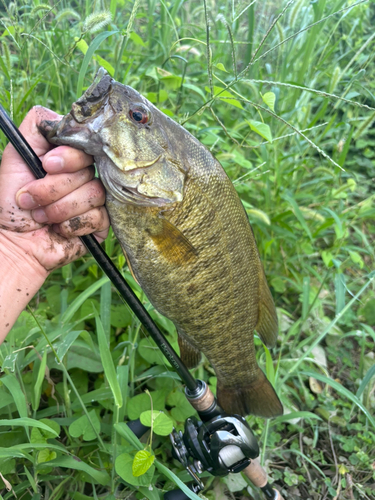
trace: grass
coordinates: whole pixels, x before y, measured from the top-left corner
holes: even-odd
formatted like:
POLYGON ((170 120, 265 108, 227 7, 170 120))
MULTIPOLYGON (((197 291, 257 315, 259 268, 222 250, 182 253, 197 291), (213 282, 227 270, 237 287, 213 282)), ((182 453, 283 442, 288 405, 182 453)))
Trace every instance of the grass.
MULTIPOLYGON (((39 103, 63 114, 90 83, 100 64, 121 82, 129 84, 186 127, 218 158, 235 184, 252 224, 280 318, 279 343, 270 355, 256 339, 258 362, 273 380, 284 404, 285 414, 268 422, 252 417, 247 418, 261 444, 261 458, 285 499, 303 498, 317 500, 374 498, 375 378, 373 347, 375 338, 374 251, 375 101, 373 3, 337 0, 240 2, 116 1, 77 2, 70 0, 47 3, 24 0, 1 3, 0 100, 18 125, 30 107, 39 103)), ((171 457, 167 431, 172 422, 178 429, 193 412, 183 395, 178 378, 113 290, 93 260, 88 256, 53 273, 0 348, 0 421, 9 420, 0 431, 0 495, 4 498, 40 499, 133 498, 156 499, 189 477, 171 457), (154 423, 151 443, 132 442, 123 419, 146 418, 151 407, 169 416, 164 427, 154 423), (129 472, 136 452, 147 450, 151 467, 135 479, 129 472)), ((206 498, 261 498, 240 476, 230 479, 206 478, 206 498)), ((177 342, 173 325, 152 309, 128 271, 119 246, 111 234, 104 246, 174 346, 177 342)), ((205 360, 194 373, 215 388, 214 371, 205 360)), ((7 142, 0 133, 0 148, 7 142)))

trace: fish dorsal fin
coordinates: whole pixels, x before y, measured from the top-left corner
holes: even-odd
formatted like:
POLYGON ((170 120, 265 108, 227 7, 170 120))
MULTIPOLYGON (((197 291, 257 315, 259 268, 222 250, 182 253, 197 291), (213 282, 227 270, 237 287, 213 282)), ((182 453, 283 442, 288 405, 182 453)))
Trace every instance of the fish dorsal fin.
POLYGON ((179 265, 183 265, 193 259, 197 258, 198 253, 197 251, 185 235, 174 225, 166 219, 162 217, 159 217, 158 229, 154 231, 152 230, 149 231, 150 237, 157 248, 159 253, 168 261, 179 265))
POLYGON ((264 344, 270 348, 276 344, 278 332, 278 320, 276 311, 272 296, 267 283, 263 268, 260 272, 259 294, 260 298, 259 303, 258 321, 255 329, 264 344))

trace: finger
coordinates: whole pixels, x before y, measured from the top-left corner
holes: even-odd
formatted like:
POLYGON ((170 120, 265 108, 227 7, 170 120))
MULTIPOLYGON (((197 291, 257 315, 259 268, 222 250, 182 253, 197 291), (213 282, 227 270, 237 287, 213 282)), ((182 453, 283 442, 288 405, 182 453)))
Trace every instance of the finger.
POLYGON ((24 186, 16 193, 16 201, 19 207, 25 209, 30 210, 40 206, 47 206, 61 199, 79 188, 93 179, 95 171, 93 167, 88 167, 70 174, 58 174, 52 175, 48 174, 45 178, 39 180, 35 180, 24 186))
POLYGON ((74 236, 81 236, 93 233, 95 233, 104 239, 107 236, 110 223, 107 211, 104 206, 90 210, 79 216, 75 217, 60 224, 53 224, 52 229, 66 238, 70 238, 74 236))
POLYGON ((54 174, 58 172, 75 172, 93 164, 93 157, 84 152, 68 146, 60 146, 53 149, 44 155, 42 162, 44 169, 49 173, 54 174))
POLYGON ((108 234, 108 229, 100 232, 95 232, 94 235, 96 239, 97 239, 99 243, 101 243, 107 238, 108 234))
POLYGON ((74 217, 79 216, 94 208, 104 205, 105 199, 105 191, 100 179, 93 179, 93 180, 85 184, 56 202, 42 208, 37 208, 30 213, 35 221, 41 223, 60 223, 68 220, 74 217))
MULTIPOLYGON (((54 147, 50 144, 39 131, 38 126, 42 120, 57 120, 62 117, 53 111, 41 106, 34 106, 26 115, 19 128, 20 131, 28 143, 38 156, 41 156, 54 147)), ((3 153, 3 160, 11 162, 19 162, 20 160, 24 163, 20 156, 12 145, 8 144, 3 153)))

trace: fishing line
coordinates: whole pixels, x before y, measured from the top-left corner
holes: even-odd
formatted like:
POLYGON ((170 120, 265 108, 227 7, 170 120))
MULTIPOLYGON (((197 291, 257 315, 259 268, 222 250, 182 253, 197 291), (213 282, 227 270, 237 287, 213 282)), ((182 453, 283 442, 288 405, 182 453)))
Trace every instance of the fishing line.
MULTIPOLYGON (((79 238, 90 252, 103 271, 108 277, 122 298, 134 313, 178 374, 188 389, 194 392, 198 386, 196 381, 168 341, 159 329, 141 302, 93 235, 86 235, 79 238)), ((47 174, 42 166, 42 162, 33 150, 24 137, 6 113, 5 109, 0 104, 0 128, 29 167, 37 179, 44 178, 47 174)))

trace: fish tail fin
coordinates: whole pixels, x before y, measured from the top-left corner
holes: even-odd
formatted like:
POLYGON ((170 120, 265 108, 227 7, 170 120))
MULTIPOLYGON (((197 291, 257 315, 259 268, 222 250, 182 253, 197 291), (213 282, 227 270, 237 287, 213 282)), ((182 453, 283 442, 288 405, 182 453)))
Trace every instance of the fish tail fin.
POLYGON ((245 416, 251 414, 262 417, 269 418, 283 414, 283 407, 274 389, 260 368, 259 367, 255 379, 245 386, 240 385, 232 387, 226 386, 218 378, 217 393, 218 404, 229 414, 239 414, 245 416))

